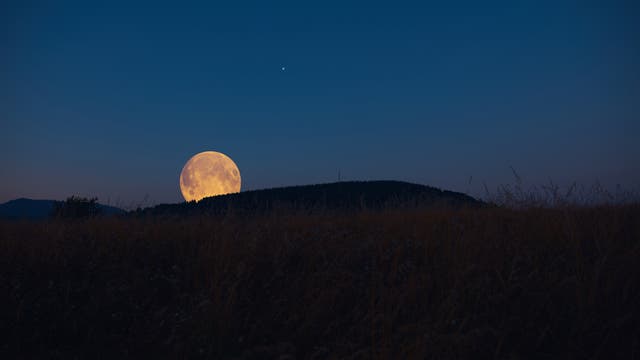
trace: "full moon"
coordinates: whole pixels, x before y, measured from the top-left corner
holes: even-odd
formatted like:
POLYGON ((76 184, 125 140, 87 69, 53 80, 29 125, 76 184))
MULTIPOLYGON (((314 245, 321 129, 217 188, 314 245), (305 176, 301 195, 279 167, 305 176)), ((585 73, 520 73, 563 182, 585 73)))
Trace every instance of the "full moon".
POLYGON ((198 201, 203 198, 220 195, 239 192, 241 188, 241 179, 239 170, 236 164, 229 157, 222 153, 213 151, 206 151, 197 154, 190 158, 184 166, 180 175, 180 188, 183 196, 186 201, 198 201))

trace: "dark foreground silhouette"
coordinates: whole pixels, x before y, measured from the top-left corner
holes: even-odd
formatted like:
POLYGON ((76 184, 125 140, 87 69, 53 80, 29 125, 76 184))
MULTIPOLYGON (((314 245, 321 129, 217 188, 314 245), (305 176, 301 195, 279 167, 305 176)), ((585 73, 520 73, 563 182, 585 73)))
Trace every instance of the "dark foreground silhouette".
POLYGON ((640 323, 640 206, 634 205, 510 210, 492 207, 423 209, 419 208, 365 209, 348 213, 275 212, 252 216, 101 217, 76 220, 60 219, 37 222, 0 222, 0 311, 0 358, 211 358, 218 359, 433 358, 632 358, 639 355, 640 323))

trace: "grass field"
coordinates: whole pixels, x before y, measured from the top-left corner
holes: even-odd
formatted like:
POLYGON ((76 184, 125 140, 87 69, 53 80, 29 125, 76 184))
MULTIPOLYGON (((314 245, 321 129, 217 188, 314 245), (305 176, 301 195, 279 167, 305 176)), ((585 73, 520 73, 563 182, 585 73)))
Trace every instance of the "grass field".
POLYGON ((498 208, 462 209, 402 209, 359 212, 345 215, 279 213, 253 217, 104 218, 0 223, 0 293, 2 297, 0 357, 9 358, 235 358, 240 359, 421 358, 640 358, 640 205, 539 208, 513 210, 498 208))

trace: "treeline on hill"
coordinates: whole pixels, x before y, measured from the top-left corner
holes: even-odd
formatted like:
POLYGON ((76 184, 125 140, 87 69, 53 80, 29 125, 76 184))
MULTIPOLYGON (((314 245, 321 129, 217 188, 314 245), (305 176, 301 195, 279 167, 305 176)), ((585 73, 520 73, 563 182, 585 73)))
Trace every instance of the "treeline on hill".
POLYGON ((129 358, 310 359, 347 358, 353 359, 544 358, 635 358, 640 352, 640 261, 640 208, 639 204, 606 206, 508 209, 494 207, 396 208, 346 213, 277 212, 258 216, 89 217, 82 221, 0 222, 0 334, 0 358, 129 358))
POLYGON ((397 181, 352 181, 323 184, 287 187, 250 191, 207 198, 200 201, 177 204, 165 204, 137 211, 137 214, 152 215, 197 215, 202 214, 219 215, 231 213, 239 215, 254 214, 266 214, 273 211, 332 212, 351 212, 355 211, 396 208, 478 206, 482 206, 482 202, 462 193, 442 190, 427 186, 397 181))

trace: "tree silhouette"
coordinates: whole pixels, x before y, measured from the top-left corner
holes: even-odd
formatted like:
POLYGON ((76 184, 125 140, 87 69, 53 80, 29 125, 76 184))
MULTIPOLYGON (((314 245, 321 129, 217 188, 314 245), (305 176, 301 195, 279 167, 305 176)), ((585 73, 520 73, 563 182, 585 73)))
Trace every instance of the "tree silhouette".
POLYGON ((51 214, 52 217, 61 218, 80 218, 93 217, 101 214, 101 209, 98 204, 98 199, 95 197, 91 199, 77 196, 70 196, 65 201, 54 203, 51 214))

